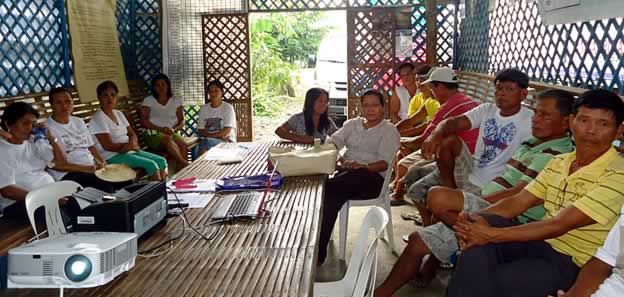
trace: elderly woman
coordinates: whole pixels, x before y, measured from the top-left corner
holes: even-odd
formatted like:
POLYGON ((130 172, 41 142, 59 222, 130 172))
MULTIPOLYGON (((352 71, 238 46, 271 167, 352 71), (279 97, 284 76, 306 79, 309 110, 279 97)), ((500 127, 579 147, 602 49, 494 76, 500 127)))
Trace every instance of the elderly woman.
POLYGON ((139 145, 137 136, 124 115, 121 111, 114 109, 118 100, 117 96, 118 90, 117 86, 111 81, 105 81, 98 85, 96 90, 100 107, 94 114, 90 122, 89 130, 97 139, 96 147, 98 152, 111 164, 126 164, 132 168, 141 168, 154 180, 164 180, 166 177, 167 163, 165 159, 157 155, 147 152, 141 150, 139 145))
POLYGON ((319 248, 319 264, 323 263, 327 254, 327 246, 339 211, 347 200, 363 200, 376 198, 380 193, 384 180, 385 173, 392 165, 393 158, 399 147, 400 141, 399 133, 393 124, 388 121, 384 120, 384 100, 382 94, 376 90, 366 90, 361 97, 362 116, 346 121, 341 129, 328 138, 327 142, 335 145, 339 151, 346 147, 344 154, 339 160, 339 168, 337 173, 327 181, 324 202, 319 248))
POLYGON ((170 80, 165 74, 158 74, 152 80, 152 95, 145 98, 141 106, 141 124, 147 129, 143 136, 144 142, 149 149, 160 151, 164 151, 174 158, 180 169, 190 164, 187 159, 188 149, 183 137, 178 132, 184 125, 183 105, 180 99, 173 97, 170 80))
POLYGON ((50 131, 52 136, 55 138, 60 149, 64 164, 57 167, 49 171, 56 181, 65 180, 69 180, 74 181, 84 187, 92 187, 107 192, 112 193, 115 189, 113 184, 102 180, 95 176, 95 170, 105 166, 106 162, 96 149, 93 139, 84 121, 77 117, 72 116, 74 106, 70 92, 66 89, 62 88, 54 88, 49 93, 49 100, 52 110, 52 115, 46 120, 46 126, 50 131))
POLYGON ((332 135, 337 129, 335 123, 329 118, 328 113, 329 94, 326 90, 319 88, 312 88, 306 93, 303 112, 295 114, 274 131, 279 137, 299 143, 312 144, 315 138, 319 138, 323 142, 326 140, 327 136, 332 135))
POLYGON ((4 216, 23 220, 27 218, 24 200, 28 192, 48 184, 54 183, 54 178, 46 171, 47 167, 55 166, 60 152, 57 146, 54 151, 49 141, 53 138, 45 129, 39 129, 39 133, 33 136, 33 128, 40 114, 30 105, 23 102, 16 102, 7 107, 1 117, 1 126, 11 136, 6 140, 0 139, 0 178, 0 209, 4 216))
POLYGON ((209 98, 209 103, 202 106, 199 112, 198 127, 198 132, 200 139, 199 143, 200 155, 214 146, 222 142, 236 142, 236 133, 237 125, 235 112, 232 105, 223 101, 225 86, 218 80, 213 80, 207 85, 207 90, 209 98))

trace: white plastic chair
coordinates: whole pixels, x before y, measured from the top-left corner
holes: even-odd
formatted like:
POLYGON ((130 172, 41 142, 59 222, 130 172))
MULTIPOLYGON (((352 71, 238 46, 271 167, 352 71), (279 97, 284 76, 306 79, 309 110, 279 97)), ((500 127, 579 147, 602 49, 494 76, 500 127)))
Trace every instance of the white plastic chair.
MULTIPOLYGON (((380 194, 377 198, 364 200, 348 200, 341 209, 339 215, 339 258, 343 260, 346 259, 346 242, 348 230, 349 210, 351 207, 374 206, 381 206, 387 213, 391 219, 391 207, 389 193, 389 185, 394 167, 394 160, 391 166, 389 166, 385 174, 384 182, 380 194)), ((392 218, 386 226, 387 236, 387 241, 393 253, 396 253, 393 230, 392 218)))
POLYGON ((377 243, 389 221, 389 217, 387 213, 384 209, 375 206, 370 209, 365 217, 360 229, 345 275, 342 280, 331 282, 315 283, 314 288, 314 296, 319 297, 355 297, 372 296, 376 278, 377 256, 377 243), (374 231, 373 238, 368 238, 372 228, 374 231))
POLYGON ((29 192, 26 196, 25 202, 26 208, 30 222, 37 239, 39 239, 39 233, 37 230, 35 220, 35 211, 43 205, 44 209, 47 229, 49 237, 67 233, 61 214, 58 202, 59 199, 63 197, 69 196, 82 188, 78 183, 71 181, 62 181, 44 186, 29 192))

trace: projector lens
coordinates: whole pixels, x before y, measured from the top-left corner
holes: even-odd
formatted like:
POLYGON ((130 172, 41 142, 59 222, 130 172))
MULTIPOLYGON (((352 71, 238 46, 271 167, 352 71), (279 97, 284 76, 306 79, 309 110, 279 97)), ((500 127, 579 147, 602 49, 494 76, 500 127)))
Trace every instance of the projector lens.
POLYGON ((74 255, 69 257, 65 264, 65 274, 71 281, 78 282, 85 280, 90 274, 92 270, 92 264, 90 260, 86 257, 82 255, 74 255))

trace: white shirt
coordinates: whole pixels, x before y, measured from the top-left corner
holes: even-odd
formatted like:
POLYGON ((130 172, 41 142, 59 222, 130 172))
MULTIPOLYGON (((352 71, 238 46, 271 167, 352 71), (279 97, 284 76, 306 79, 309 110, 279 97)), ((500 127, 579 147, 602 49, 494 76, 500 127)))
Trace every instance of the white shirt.
MULTIPOLYGON (((112 110, 119 124, 117 124, 112 120, 99 108, 94 114, 89 124, 89 129, 92 135, 105 133, 109 134, 113 143, 129 143, 129 138, 127 130, 129 124, 123 113, 118 110, 112 110)), ((108 151, 104 149, 96 138, 95 141, 97 150, 104 159, 108 159, 118 154, 117 152, 108 151)))
MULTIPOLYGON (((54 179, 49 173, 45 171, 46 166, 52 166, 53 155, 52 148, 47 140, 43 139, 36 142, 26 141, 21 144, 13 144, 1 139, 0 140, 0 177, 0 188, 2 188, 13 185, 21 188, 27 191, 31 191, 45 185, 54 183, 54 179)), ((11 204, 15 201, 6 198, 0 197, 0 210, 11 204)))
POLYGON ((206 104, 201 107, 199 112, 198 129, 204 129, 207 131, 212 133, 217 132, 227 127, 232 128, 226 139, 230 142, 236 142, 236 133, 237 125, 235 112, 232 105, 223 101, 220 106, 213 108, 210 104, 206 104))
POLYGON ((506 163, 510 159, 517 148, 532 135, 531 126, 531 120, 534 112, 523 106, 517 114, 506 117, 500 116, 500 110, 494 103, 484 103, 464 114, 471 121, 471 129, 480 128, 474 155, 475 161, 473 170, 469 177, 469 181, 473 184, 479 187, 483 187, 494 178, 501 174, 504 169, 506 163))
MULTIPOLYGON (((355 161, 361 164, 366 164, 376 162, 382 160, 386 161, 388 167, 392 166, 392 162, 399 147, 400 143, 400 136, 398 131, 394 125, 387 120, 383 120, 376 126, 366 129, 364 125, 365 120, 362 116, 346 121, 341 128, 329 137, 327 139, 326 143, 331 143, 335 144, 339 152, 343 147, 347 147, 343 157, 347 160, 355 161)), ((379 173, 383 177, 386 171, 379 173)))
POLYGON ((177 108, 183 106, 182 101, 174 97, 169 98, 166 105, 161 105, 153 96, 149 96, 144 99, 142 106, 150 107, 149 121, 153 124, 159 127, 167 127, 172 128, 176 125, 177 121, 177 108))
MULTIPOLYGON (((408 118, 408 114, 409 106, 410 101, 413 96, 410 96, 409 91, 403 86, 397 86, 395 89, 398 99, 399 97, 400 104, 400 108, 398 114, 400 119, 403 120, 407 118, 408 118)), ((415 95, 419 93, 419 91, 417 91, 415 95)))
MULTIPOLYGON (((609 233, 604 243, 604 245, 597 250, 595 257, 607 264, 614 267, 613 272, 591 297, 618 297, 624 295, 624 216, 621 215, 617 223, 613 227, 609 233)), ((624 213, 624 206, 621 211, 621 214, 624 213)))
MULTIPOLYGON (((68 162, 75 164, 82 165, 91 166, 95 164, 94 158, 89 149, 94 143, 93 138, 89 131, 87 126, 83 120, 77 117, 71 116, 68 123, 64 124, 57 122, 51 117, 48 118, 46 122, 46 126, 51 132, 54 137, 55 137, 60 148, 66 156, 68 162)), ((50 169, 49 171, 56 181, 60 181, 67 172, 50 169)))

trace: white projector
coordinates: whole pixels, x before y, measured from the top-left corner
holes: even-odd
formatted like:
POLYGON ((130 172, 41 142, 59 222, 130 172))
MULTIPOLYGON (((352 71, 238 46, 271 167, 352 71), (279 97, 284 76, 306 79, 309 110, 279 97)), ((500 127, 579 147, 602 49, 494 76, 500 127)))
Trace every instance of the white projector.
POLYGON ((10 250, 8 258, 8 274, 7 287, 12 288, 82 288, 99 286, 109 282, 122 273, 129 270, 134 266, 137 253, 137 235, 132 233, 94 232, 84 233, 70 233, 39 240, 10 250))

